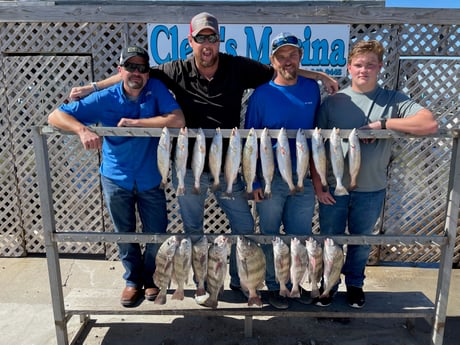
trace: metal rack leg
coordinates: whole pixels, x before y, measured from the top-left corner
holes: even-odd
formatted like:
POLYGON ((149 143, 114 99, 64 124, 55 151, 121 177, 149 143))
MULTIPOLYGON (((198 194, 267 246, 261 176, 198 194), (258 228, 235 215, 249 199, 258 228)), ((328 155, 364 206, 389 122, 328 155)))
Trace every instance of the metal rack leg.
POLYGON ((245 316, 244 325, 244 333, 246 338, 252 338, 253 332, 253 320, 252 316, 248 315, 245 316))

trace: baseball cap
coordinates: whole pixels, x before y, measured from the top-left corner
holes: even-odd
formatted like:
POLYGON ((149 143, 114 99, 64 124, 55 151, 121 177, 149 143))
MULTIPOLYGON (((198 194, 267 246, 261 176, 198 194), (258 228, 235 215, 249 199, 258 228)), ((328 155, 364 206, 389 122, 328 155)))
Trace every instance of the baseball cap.
POLYGON ((294 35, 288 32, 283 32, 274 37, 271 44, 272 50, 272 56, 280 47, 288 45, 293 46, 301 49, 303 48, 301 40, 299 39, 294 35))
POLYGON ((135 56, 141 57, 145 59, 147 64, 149 61, 149 56, 146 50, 140 47, 136 46, 128 46, 123 49, 120 57, 120 61, 119 65, 121 66, 125 64, 127 60, 128 60, 133 57, 137 57, 135 56))
POLYGON ((214 31, 214 33, 218 34, 219 32, 218 23, 217 18, 210 14, 206 12, 203 12, 198 14, 193 17, 190 23, 190 33, 192 36, 196 36, 201 30, 206 29, 210 29, 214 31))

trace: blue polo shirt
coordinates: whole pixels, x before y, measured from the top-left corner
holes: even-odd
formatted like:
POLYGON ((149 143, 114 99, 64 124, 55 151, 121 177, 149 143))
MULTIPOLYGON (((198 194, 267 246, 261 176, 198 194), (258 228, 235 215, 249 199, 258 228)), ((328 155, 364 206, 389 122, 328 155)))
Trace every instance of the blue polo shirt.
MULTIPOLYGON (((121 118, 129 118, 134 119, 147 118, 164 114, 180 108, 172 95, 161 81, 150 78, 136 101, 129 100, 124 93, 121 82, 106 89, 93 93, 79 101, 61 105, 60 110, 74 117, 85 125, 92 125, 96 124, 106 127, 116 127, 121 118)), ((111 180, 124 189, 131 190, 135 187, 140 191, 144 191, 160 185, 161 177, 157 165, 157 155, 158 137, 130 137, 108 136, 103 139, 102 152, 102 162, 100 168, 100 173, 111 180)))

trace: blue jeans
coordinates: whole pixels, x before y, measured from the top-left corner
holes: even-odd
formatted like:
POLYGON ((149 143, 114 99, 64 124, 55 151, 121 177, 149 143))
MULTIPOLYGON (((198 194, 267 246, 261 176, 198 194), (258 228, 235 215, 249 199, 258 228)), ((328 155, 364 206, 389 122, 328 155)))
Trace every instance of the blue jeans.
MULTIPOLYGON (((348 230, 351 235, 371 235, 382 210, 385 197, 386 189, 374 192, 351 192, 346 196, 335 196, 336 203, 332 205, 319 204, 319 213, 320 229, 321 235, 341 235, 345 233, 346 227, 348 223, 348 230)), ((348 245, 346 259, 342 271, 345 276, 345 286, 363 287, 365 276, 365 269, 370 251, 371 245, 348 245)), ((331 193, 333 196, 333 190, 331 189, 331 193)))
MULTIPOLYGON (((259 216, 259 226, 262 234, 279 236, 281 224, 283 224, 285 233, 289 235, 295 235, 304 236, 312 233, 312 220, 315 204, 315 198, 312 183, 310 179, 304 179, 304 191, 291 195, 287 184, 277 172, 272 180, 272 197, 261 201, 256 204, 256 208, 259 216)), ((273 247, 270 243, 261 246, 266 256, 266 281, 267 289, 271 291, 281 289, 275 279, 275 273, 273 253, 273 247)), ((294 183, 297 182, 296 176, 294 176, 294 183)))
MULTIPOLYGON (((139 192, 135 186, 133 190, 127 190, 120 187, 107 177, 101 176, 101 180, 106 204, 116 232, 127 232, 132 233, 136 232, 136 204, 142 225, 142 229, 144 233, 154 233, 165 234, 168 221, 166 207, 166 200, 164 191, 156 187, 146 191, 139 192)), ((126 286, 135 287, 140 289, 145 288, 154 287, 153 278, 153 274, 155 270, 155 259, 160 243, 146 243, 145 250, 142 256, 140 244, 136 243, 118 243, 120 259, 125 269, 123 277, 126 281, 126 286)))
MULTIPOLYGON (((231 231, 233 235, 248 234, 254 233, 254 220, 249 206, 244 183, 239 174, 232 187, 233 195, 229 197, 225 195, 226 183, 222 173, 220 176, 220 189, 214 192, 215 197, 219 205, 226 215, 230 224, 231 231)), ((189 168, 186 173, 185 182, 185 194, 178 197, 178 201, 185 234, 190 234, 203 233, 203 223, 205 207, 205 201, 208 194, 208 190, 212 185, 214 179, 211 174, 207 172, 203 172, 200 179, 201 194, 192 194, 194 179, 192 171, 189 168)), ((229 271, 231 279, 230 284, 240 286, 236 263, 236 244, 233 244, 231 248, 229 271)), ((174 188, 177 189, 177 179, 175 169, 173 169, 172 178, 174 188)))

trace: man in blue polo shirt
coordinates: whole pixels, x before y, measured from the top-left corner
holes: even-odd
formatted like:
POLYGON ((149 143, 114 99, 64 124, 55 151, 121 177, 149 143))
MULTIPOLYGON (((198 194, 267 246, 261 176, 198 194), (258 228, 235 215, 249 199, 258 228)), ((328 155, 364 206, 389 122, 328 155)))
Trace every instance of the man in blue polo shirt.
MULTIPOLYGON (((131 46, 124 49, 121 55, 118 71, 122 81, 106 89, 94 93, 76 102, 62 105, 48 116, 49 124, 66 131, 72 132, 78 135, 85 149, 102 149, 102 162, 100 168, 102 186, 107 207, 115 228, 115 232, 136 232, 136 204, 144 232, 153 233, 166 233, 167 223, 166 200, 163 190, 159 188, 161 178, 157 165, 157 149, 159 138, 149 137, 131 137, 109 136, 102 139, 87 126, 93 124, 100 124, 105 127, 185 127, 184 115, 174 98, 162 82, 156 79, 149 79, 149 55, 143 48, 131 46)), ((147 300, 154 300, 159 291, 152 280, 155 267, 155 258, 159 244, 147 243, 143 255, 138 243, 119 243, 120 258, 125 269, 123 277, 126 282, 120 301, 123 306, 132 307, 137 304, 143 291, 147 300)))

